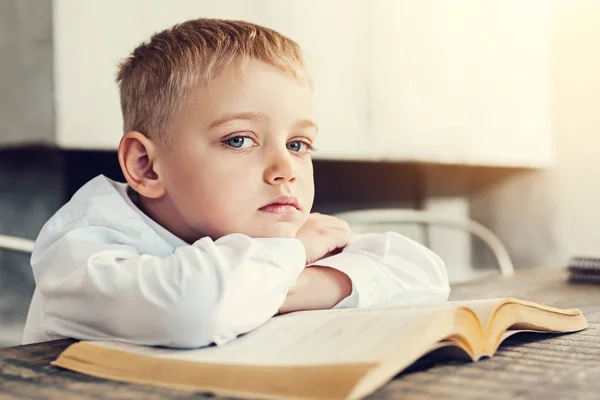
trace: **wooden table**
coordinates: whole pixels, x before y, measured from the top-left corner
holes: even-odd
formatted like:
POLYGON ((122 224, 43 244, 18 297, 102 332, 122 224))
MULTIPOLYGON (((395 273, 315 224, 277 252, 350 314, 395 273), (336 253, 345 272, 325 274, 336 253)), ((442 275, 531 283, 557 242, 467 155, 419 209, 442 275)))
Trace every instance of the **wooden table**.
MULTIPOLYGON (((590 323, 589 330, 569 335, 526 335, 514 338, 501 348, 495 357, 475 363, 452 363, 432 365, 430 361, 424 359, 372 395, 369 399, 425 399, 429 398, 492 399, 563 399, 567 398, 600 399, 600 285, 567 283, 567 273, 562 270, 540 269, 520 272, 511 279, 489 278, 459 285, 453 288, 452 300, 514 296, 564 308, 575 307, 581 308, 590 323)), ((200 393, 193 395, 169 390, 108 381, 86 376, 49 366, 49 362, 74 341, 65 340, 33 345, 0 349, 0 399, 106 399, 198 399, 214 397, 200 393)))

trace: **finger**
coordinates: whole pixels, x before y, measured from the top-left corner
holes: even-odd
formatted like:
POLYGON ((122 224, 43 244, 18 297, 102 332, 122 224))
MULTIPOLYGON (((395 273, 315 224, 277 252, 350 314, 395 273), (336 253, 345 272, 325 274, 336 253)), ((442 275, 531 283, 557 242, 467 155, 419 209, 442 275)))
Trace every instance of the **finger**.
MULTIPOLYGON (((332 244, 334 244, 336 248, 341 248, 345 247, 349 244, 350 238, 350 234, 348 231, 340 230, 333 230, 331 234, 332 240, 332 244)), ((333 248, 329 249, 333 251, 333 248)))
POLYGON ((350 232, 351 230, 349 225, 348 222, 342 219, 334 217, 330 217, 334 219, 328 222, 329 226, 333 229, 341 230, 343 231, 350 232))

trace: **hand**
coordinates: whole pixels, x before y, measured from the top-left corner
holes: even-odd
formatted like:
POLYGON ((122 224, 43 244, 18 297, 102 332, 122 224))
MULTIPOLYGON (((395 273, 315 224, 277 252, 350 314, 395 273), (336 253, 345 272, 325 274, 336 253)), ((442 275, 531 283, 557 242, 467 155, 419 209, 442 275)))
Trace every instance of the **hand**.
POLYGON ((306 223, 301 227, 296 236, 296 238, 300 240, 304 246, 306 251, 306 265, 310 264, 326 256, 342 249, 347 245, 350 239, 350 229, 348 223, 341 219, 334 217, 317 213, 313 213, 309 215, 306 223))

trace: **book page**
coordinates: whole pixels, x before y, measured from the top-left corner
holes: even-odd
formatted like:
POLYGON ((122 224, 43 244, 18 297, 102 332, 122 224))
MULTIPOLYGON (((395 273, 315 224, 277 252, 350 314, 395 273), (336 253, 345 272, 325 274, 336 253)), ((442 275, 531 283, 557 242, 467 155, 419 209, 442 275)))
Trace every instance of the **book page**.
POLYGON ((501 298, 493 298, 491 299, 486 299, 463 301, 456 302, 452 302, 452 304, 459 305, 470 309, 475 312, 479 319, 481 324, 482 328, 486 326, 499 305, 503 303, 507 299, 501 298))
MULTIPOLYGON (((460 302, 454 304, 460 304, 473 310, 477 314, 482 326, 484 334, 495 336, 499 334, 498 329, 502 330, 507 329, 514 324, 512 330, 532 331, 531 323, 524 323, 536 321, 537 325, 533 331, 544 331, 549 329, 544 328, 544 321, 549 321, 550 315, 555 320, 572 321, 576 321, 577 317, 581 317, 581 312, 576 309, 561 309, 514 298, 498 298, 494 299, 489 299, 460 302)), ((569 330, 565 324, 564 329, 558 329, 558 331, 569 330)))
POLYGON ((188 350, 179 350, 131 345, 117 342, 91 342, 93 344, 155 357, 205 363, 294 366, 327 364, 377 362, 388 357, 391 351, 402 352, 404 346, 413 346, 406 350, 407 356, 416 351, 424 351, 447 336, 452 327, 453 313, 449 310, 457 307, 447 304, 439 307, 414 307, 356 310, 330 310, 298 312, 273 318, 259 328, 224 345, 188 350), (421 350, 415 349, 414 342, 420 343, 421 350), (427 329, 434 325, 437 329, 427 329))

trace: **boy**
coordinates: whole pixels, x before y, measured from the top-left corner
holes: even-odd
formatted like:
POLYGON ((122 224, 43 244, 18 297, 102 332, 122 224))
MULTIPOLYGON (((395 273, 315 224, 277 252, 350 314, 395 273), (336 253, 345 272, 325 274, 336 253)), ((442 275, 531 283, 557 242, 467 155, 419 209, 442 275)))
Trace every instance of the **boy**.
POLYGON ((67 337, 83 339, 114 339, 141 344, 177 347, 194 347, 224 343, 259 326, 276 314, 299 310, 417 304, 446 301, 449 291, 445 268, 439 257, 421 245, 395 233, 365 235, 351 238, 347 223, 333 217, 310 213, 314 195, 311 153, 318 129, 312 118, 312 89, 298 44, 272 30, 241 21, 201 19, 189 21, 154 35, 148 43, 141 44, 121 66, 118 75, 125 132, 118 148, 118 157, 127 185, 99 176, 87 183, 42 227, 31 260, 37 286, 31 303, 23 341, 28 343, 67 337))

